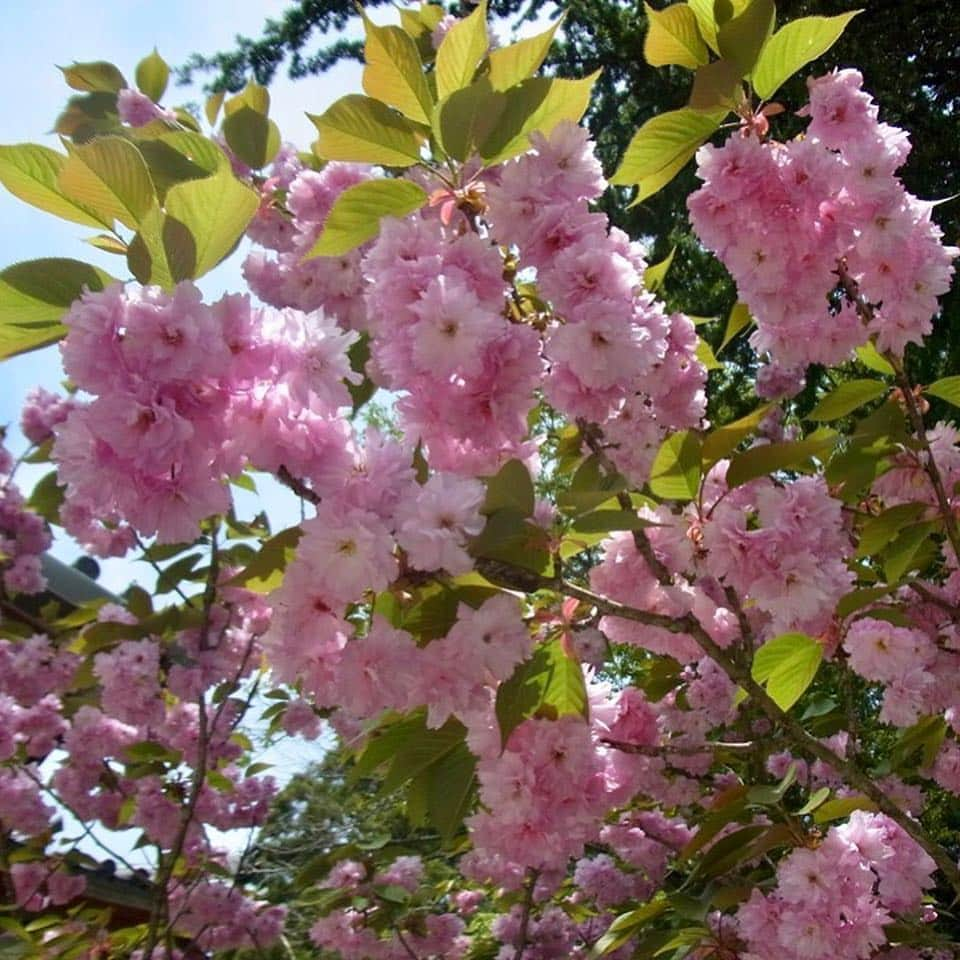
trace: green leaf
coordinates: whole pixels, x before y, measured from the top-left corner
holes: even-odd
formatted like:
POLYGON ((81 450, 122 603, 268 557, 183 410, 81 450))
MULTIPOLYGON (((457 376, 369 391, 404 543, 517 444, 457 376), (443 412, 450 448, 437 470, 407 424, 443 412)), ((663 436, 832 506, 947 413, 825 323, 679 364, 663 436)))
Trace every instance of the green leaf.
POLYGON ((731 60, 721 59, 699 68, 696 72, 688 103, 690 109, 703 112, 708 112, 720 110, 729 111, 735 108, 737 91, 740 86, 740 70, 731 60))
POLYGON ((901 732, 893 746, 890 757, 891 764, 894 769, 899 769, 919 766, 926 769, 933 765, 947 732, 947 725, 943 717, 934 715, 922 717, 914 724, 901 732))
POLYGON ((427 728, 425 714, 419 714, 419 723, 408 727, 405 736, 392 754, 389 771, 383 782, 383 789, 388 792, 396 789, 417 776, 463 743, 466 731, 463 725, 455 719, 451 718, 439 729, 427 728))
POLYGON ((27 506, 42 517, 50 524, 59 524, 59 511, 64 499, 65 488, 57 484, 57 471, 53 471, 46 474, 34 487, 27 501, 27 506))
POLYGON ((533 483, 527 467, 519 459, 511 459, 492 477, 487 482, 486 496, 482 509, 483 514, 489 515, 506 508, 512 508, 525 518, 533 515, 535 504, 535 493, 533 483))
POLYGON ((155 48, 152 53, 140 61, 136 68, 135 77, 138 89, 156 103, 160 102, 166 90, 170 72, 169 67, 155 48))
POLYGON ((214 126, 225 98, 225 91, 221 90, 207 98, 204 108, 204 114, 210 126, 214 126))
POLYGON ((504 508, 496 511, 488 516, 484 529, 470 543, 470 555, 512 564, 537 573, 543 573, 549 565, 549 536, 545 530, 527 520, 521 511, 511 508, 504 508))
POLYGON ((557 30, 565 17, 561 15, 548 30, 529 38, 489 51, 489 80, 494 90, 503 91, 534 75, 546 58, 557 30))
POLYGON ((442 147, 449 156, 462 162, 478 150, 496 128, 509 101, 506 94, 493 90, 488 78, 482 78, 473 84, 450 95, 441 105, 438 114, 438 132, 442 147))
POLYGON ((663 896, 617 917, 593 946, 590 957, 597 958, 607 955, 622 946, 645 927, 654 919, 668 909, 669 901, 663 896))
POLYGON ((226 116, 243 109, 248 108, 265 116, 269 113, 270 103, 270 94, 266 87, 261 85, 255 81, 249 80, 241 92, 227 101, 224 106, 226 116))
POLYGON ((109 220, 85 208, 64 194, 59 185, 59 177, 67 158, 47 147, 31 144, 0 146, 0 182, 16 197, 40 209, 67 220, 96 228, 110 226, 109 220))
POLYGON ((586 111, 594 83, 599 75, 598 71, 588 76, 575 80, 543 78, 531 78, 510 89, 505 108, 496 127, 485 140, 479 152, 488 165, 500 163, 528 149, 530 134, 537 132, 547 137, 559 123, 565 120, 578 122, 586 111))
POLYGON ((167 215, 156 205, 142 220, 139 231, 127 247, 127 262, 132 274, 140 283, 157 285, 170 290, 180 281, 191 278, 195 275, 196 261, 196 242, 189 229, 177 219, 167 215))
POLYGON ((820 788, 811 794, 806 802, 801 808, 794 812, 794 816, 802 816, 812 813, 826 801, 830 794, 830 788, 825 786, 820 788))
POLYGON ((370 96, 395 108, 414 121, 429 125, 435 103, 423 71, 423 66, 416 44, 406 31, 397 26, 377 26, 361 11, 366 37, 365 48, 365 64, 362 83, 364 91, 370 96))
POLYGON ((476 69, 488 51, 489 43, 486 22, 486 0, 482 0, 471 14, 453 25, 443 38, 436 55, 436 71, 438 99, 442 101, 452 93, 469 85, 473 79, 476 69))
POLYGON ((314 145, 314 152, 323 159, 382 164, 394 167, 406 167, 420 161, 419 141, 416 130, 409 120, 379 101, 362 95, 348 95, 338 100, 322 115, 308 115, 318 129, 319 138, 314 145))
POLYGON ((238 180, 228 169, 223 168, 217 174, 203 179, 191 180, 176 185, 167 192, 165 205, 167 214, 180 222, 188 229, 196 244, 196 261, 193 277, 200 277, 221 262, 236 246, 259 207, 259 196, 252 188, 238 180))
POLYGON ((854 379, 842 383, 828 395, 820 400, 808 416, 809 419, 819 421, 831 421, 843 417, 867 403, 885 394, 889 387, 883 382, 871 379, 854 379))
POLYGON ((705 340, 698 337, 695 353, 697 358, 708 372, 717 369, 721 369, 722 365, 717 359, 710 344, 705 340))
POLYGON ((668 272, 672 264, 677 249, 675 245, 665 259, 647 267, 644 272, 644 285, 649 292, 655 293, 662 287, 668 272))
POLYGON ((648 29, 644 43, 644 57, 651 66, 658 67, 674 64, 694 69, 709 62, 709 54, 698 27, 697 17, 692 9, 684 3, 672 4, 662 11, 657 11, 645 2, 644 7, 648 23, 648 29))
POLYGON ((99 92, 91 92, 70 97, 65 110, 57 117, 53 132, 70 137, 75 142, 84 142, 95 136, 114 132, 118 124, 117 97, 115 93, 99 92))
POLYGON ((848 23, 862 10, 857 10, 832 17, 817 16, 798 19, 785 25, 768 40, 761 53, 753 71, 752 82, 756 93, 764 100, 769 99, 787 79, 807 64, 826 53, 842 34, 848 23))
POLYGON ((692 10, 696 18, 700 34, 709 48, 719 55, 719 50, 717 44, 717 24, 714 7, 714 0, 688 0, 687 6, 692 10))
POLYGON ((773 31, 776 13, 774 0, 751 0, 748 6, 738 15, 720 26, 717 35, 717 41, 721 56, 735 64, 742 77, 750 74, 760 55, 762 48, 773 31))
POLYGON ((726 114, 726 111, 706 114, 685 108, 656 115, 642 125, 629 144, 619 167, 610 182, 616 185, 632 185, 647 182, 647 197, 656 191, 649 188, 654 184, 664 185, 682 168, 706 139, 715 131, 726 114))
POLYGON ((857 810, 873 811, 877 809, 875 803, 866 797, 858 795, 832 799, 819 806, 813 815, 815 823, 820 824, 846 818, 853 812, 857 810))
POLYGON ((530 658, 518 666, 511 677, 498 686, 495 708, 503 747, 512 733, 525 719, 536 716, 544 716, 552 719, 574 714, 589 719, 589 708, 582 668, 576 658, 568 655, 561 640, 557 639, 539 645, 530 658))
POLYGON ((653 462, 649 484, 650 490, 659 497, 687 501, 695 498, 698 492, 701 478, 701 448, 698 436, 692 431, 687 430, 673 434, 663 442, 653 462))
POLYGON ((860 347, 856 348, 855 352, 860 362, 873 371, 892 377, 895 373, 893 366, 879 352, 871 340, 860 347))
POLYGON ((898 583, 910 569, 922 570, 930 559, 926 548, 936 546, 930 542, 930 537, 937 527, 932 521, 913 525, 902 531, 885 552, 883 557, 884 573, 887 583, 892 585, 898 583))
POLYGON ((108 136, 80 145, 65 143, 69 156, 60 173, 58 183, 64 195, 77 204, 93 211, 109 225, 115 220, 132 229, 137 229, 142 219, 157 202, 156 192, 143 156, 134 144, 120 137, 108 136))
POLYGON ((750 673, 754 680, 765 685, 768 694, 782 710, 787 711, 796 703, 811 684, 819 668, 824 649, 816 640, 802 633, 787 633, 774 638, 761 646, 755 653, 750 673))
POLYGON ((69 86, 79 91, 115 93, 127 86, 126 81, 117 67, 110 63, 103 61, 75 63, 68 67, 60 67, 66 81, 69 86))
POLYGON ((48 258, 14 264, 0 272, 0 358, 6 358, 56 342, 67 332, 60 322, 62 316, 85 288, 95 293, 117 281, 103 270, 77 260, 62 258, 48 258))
POLYGON ((960 406, 960 376, 949 376, 938 380, 928 386, 924 390, 925 394, 941 399, 955 406, 960 406))
POLYGON ((750 413, 739 419, 714 430, 704 439, 702 450, 704 463, 711 465, 724 458, 734 451, 741 441, 754 432, 775 404, 765 403, 750 413))
POLYGON ((428 819, 444 839, 450 839, 461 829, 464 819, 470 811, 476 782, 475 774, 477 761, 465 743, 461 742, 429 767, 426 795, 428 819))
POLYGON ((205 136, 188 131, 166 131, 161 135, 140 141, 139 148, 146 162, 161 201, 165 199, 168 190, 176 184, 187 180, 204 178, 229 167, 229 161, 218 145, 205 136))
POLYGON ((302 533, 301 527, 295 526, 281 531, 264 542, 253 560, 228 582, 232 585, 241 586, 258 593, 268 593, 280 585, 286 567, 294 555, 296 546, 302 533))
POLYGON ((727 486, 731 489, 758 477, 768 475, 777 471, 802 466, 813 456, 821 457, 832 449, 838 441, 838 435, 832 431, 819 432, 803 440, 757 445, 733 457, 726 475, 727 486))
POLYGON ((721 344, 718 350, 718 353, 724 349, 740 332, 748 327, 752 323, 752 319, 748 306, 738 301, 731 310, 727 320, 727 324, 721 344))
POLYGON ((265 115, 247 106, 243 107, 227 115, 222 125, 222 132, 229 148, 244 164, 255 170, 261 169, 273 160, 280 148, 281 136, 278 126, 265 115))
POLYGON ((896 505, 865 521, 860 533, 857 556, 864 557, 877 553, 885 547, 909 524, 914 521, 927 509, 926 505, 919 503, 905 503, 896 505))
POLYGON ((573 531, 587 533, 645 529, 656 524, 641 517, 636 512, 617 509, 599 509, 579 516, 574 522, 572 527, 573 531))
POLYGON ((617 473, 610 474, 601 466, 599 458, 595 455, 590 455, 580 464, 571 480, 570 487, 557 493, 557 504, 561 510, 576 515, 592 510, 609 500, 611 496, 625 489, 626 483, 623 477, 617 473))
POLYGON ((422 207, 428 196, 418 184, 402 179, 376 179, 354 184, 342 192, 337 198, 325 222, 323 230, 306 257, 325 256, 341 256, 379 234, 381 218, 388 216, 403 217, 422 207))

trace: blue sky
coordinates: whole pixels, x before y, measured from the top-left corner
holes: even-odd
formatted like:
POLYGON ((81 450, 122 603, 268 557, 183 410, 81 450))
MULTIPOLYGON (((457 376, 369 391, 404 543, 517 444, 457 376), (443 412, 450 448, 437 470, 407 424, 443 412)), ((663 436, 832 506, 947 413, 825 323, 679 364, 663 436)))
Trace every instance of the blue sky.
MULTIPOLYGON (((279 16, 288 5, 287 0, 208 0, 200 3, 183 0, 102 0, 86 5, 58 0, 13 0, 4 5, 5 55, 0 61, 0 88, 6 92, 5 108, 0 114, 0 144, 36 142, 61 150, 57 137, 48 133, 71 92, 56 65, 104 58, 116 64, 131 82, 137 61, 155 47, 171 66, 184 61, 195 51, 208 53, 229 48, 236 33, 257 37, 266 18, 279 16)), ((18 261, 53 256, 71 257, 95 263, 121 279, 128 276, 123 258, 101 252, 82 241, 94 232, 66 222, 26 205, 0 188, 0 269, 18 261)), ((304 112, 320 113, 333 99, 360 88, 360 67, 350 63, 323 77, 291 82, 284 76, 271 85, 272 113, 285 138, 305 148, 316 134, 304 112)), ((37 383, 56 390, 62 375, 56 346, 0 363, 0 424, 14 426, 8 437, 8 446, 19 454, 25 445, 15 426, 25 394, 37 383)), ((227 291, 243 290, 237 254, 199 282, 209 300, 227 291)), ((108 587, 119 591, 132 579, 149 580, 145 568, 122 561, 106 561, 101 579, 108 587)), ((171 85, 165 98, 165 106, 203 100, 202 90, 171 85)), ((274 511, 296 520, 296 506, 290 495, 275 499, 274 511)), ((42 475, 43 469, 24 467, 17 480, 26 488, 42 475)), ((61 539, 53 551, 69 562, 78 554, 77 549, 61 539)))

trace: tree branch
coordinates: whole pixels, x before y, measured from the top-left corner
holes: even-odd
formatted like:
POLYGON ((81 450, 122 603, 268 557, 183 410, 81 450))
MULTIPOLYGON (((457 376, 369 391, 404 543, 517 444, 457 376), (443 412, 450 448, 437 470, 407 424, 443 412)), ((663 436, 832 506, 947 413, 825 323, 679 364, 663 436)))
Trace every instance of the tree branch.
MULTIPOLYGON (((557 577, 539 576, 539 589, 549 589, 588 602, 605 615, 613 616, 691 636, 706 654, 718 664, 732 681, 741 687, 770 720, 782 730, 784 739, 794 748, 806 752, 832 767, 841 778, 873 802, 880 811, 899 824, 933 859, 960 898, 960 870, 946 851, 929 836, 923 826, 900 809, 869 775, 812 736, 801 724, 780 708, 761 685, 752 677, 749 667, 739 663, 715 642, 696 617, 690 613, 677 618, 638 609, 602 596, 557 577)), ((496 562, 491 568, 485 560, 479 560, 476 568, 491 580, 516 589, 529 590, 530 578, 538 576, 520 568, 513 568, 520 574, 516 582, 509 582, 510 565, 496 562)))

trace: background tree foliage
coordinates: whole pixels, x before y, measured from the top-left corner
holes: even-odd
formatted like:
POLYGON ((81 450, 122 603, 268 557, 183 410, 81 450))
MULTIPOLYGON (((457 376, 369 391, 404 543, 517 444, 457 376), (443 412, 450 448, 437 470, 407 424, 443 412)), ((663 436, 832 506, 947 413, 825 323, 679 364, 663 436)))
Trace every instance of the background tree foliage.
MULTIPOLYGON (((935 0, 863 0, 860 18, 870 29, 849 29, 823 59, 811 65, 810 74, 855 63, 865 76, 865 86, 884 106, 884 120, 911 130, 913 150, 902 176, 909 190, 922 198, 943 199, 960 192, 960 28, 951 6, 935 0)), ((559 76, 580 77, 602 67, 587 120, 607 170, 612 172, 635 130, 655 113, 683 106, 689 94, 690 72, 677 67, 652 70, 641 55, 648 20, 641 3, 622 4, 614 0, 569 0, 561 6, 566 15, 561 39, 554 43, 545 69, 559 76)), ((235 50, 195 55, 178 73, 185 82, 197 72, 210 73, 212 89, 239 90, 250 77, 268 85, 285 63, 293 79, 323 73, 341 60, 362 60, 363 42, 337 36, 358 16, 351 0, 299 0, 279 20, 268 20, 259 39, 238 36, 235 50)), ((602 202, 612 221, 632 235, 652 240, 651 261, 656 261, 678 248, 664 294, 670 307, 717 319, 699 331, 717 349, 736 294, 723 266, 700 249, 686 222, 685 199, 696 186, 692 163, 670 185, 642 204, 628 209, 628 191, 611 189, 602 202)), ((942 299, 942 315, 922 350, 912 349, 909 355, 912 377, 923 383, 960 368, 960 295, 956 287, 942 299)), ((712 372, 710 419, 722 423, 745 412, 753 402, 744 373, 752 370, 757 360, 744 335, 739 337, 721 355, 724 367, 712 372)), ((542 16, 558 17, 562 8, 550 0, 490 0, 490 13, 514 25, 542 16)), ((811 15, 833 16, 851 10, 852 0, 784 0, 778 5, 780 22, 811 15)), ((941 205, 935 214, 950 243, 957 243, 960 232, 960 202, 941 205)), ((811 408, 824 373, 815 369, 808 375, 808 389, 796 400, 801 414, 811 408)), ((790 109, 804 100, 803 79, 795 76, 777 97, 790 109)), ((453 13, 469 12, 470 4, 451 4, 453 13)), ((381 6, 386 0, 369 0, 367 6, 381 6)))

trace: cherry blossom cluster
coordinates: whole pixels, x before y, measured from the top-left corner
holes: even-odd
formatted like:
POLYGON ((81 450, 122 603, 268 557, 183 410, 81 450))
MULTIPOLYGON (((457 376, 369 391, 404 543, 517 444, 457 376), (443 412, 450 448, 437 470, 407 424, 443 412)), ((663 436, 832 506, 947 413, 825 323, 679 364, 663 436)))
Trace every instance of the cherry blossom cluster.
POLYGON ((766 960, 773 957, 800 960, 827 955, 852 960, 870 957, 886 942, 884 927, 897 915, 918 914, 924 890, 932 887, 935 864, 898 825, 883 815, 855 811, 846 824, 832 828, 816 849, 797 848, 778 864, 776 889, 768 896, 756 889, 737 913, 738 932, 747 945, 746 960, 766 960))
POLYGON ((52 540, 42 518, 27 507, 24 497, 12 477, 14 465, 13 458, 2 442, 0 433, 0 574, 2 578, 2 589, 10 593, 36 594, 44 590, 46 583, 41 571, 41 557, 51 544, 52 540))
POLYGON ((692 223, 703 243, 721 259, 735 278, 741 300, 747 304, 758 325, 751 342, 783 369, 802 371, 810 362, 837 364, 872 337, 880 350, 902 354, 907 343, 918 343, 931 329, 931 320, 938 310, 937 297, 948 290, 958 249, 942 245, 942 233, 930 217, 932 205, 909 194, 895 174, 911 150, 906 132, 879 121, 877 106, 863 89, 860 72, 847 68, 809 81, 809 124, 805 136, 783 143, 749 134, 731 137, 721 147, 705 146, 698 153, 698 175, 705 183, 688 201, 692 223), (838 269, 857 284, 861 296, 875 307, 866 326, 854 303, 832 295, 838 285, 838 269))

